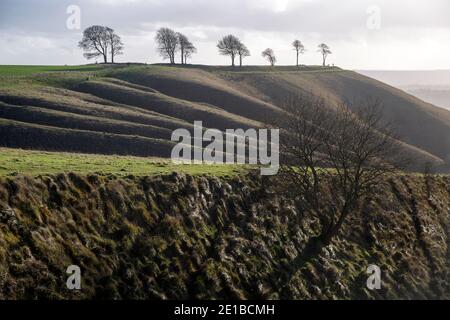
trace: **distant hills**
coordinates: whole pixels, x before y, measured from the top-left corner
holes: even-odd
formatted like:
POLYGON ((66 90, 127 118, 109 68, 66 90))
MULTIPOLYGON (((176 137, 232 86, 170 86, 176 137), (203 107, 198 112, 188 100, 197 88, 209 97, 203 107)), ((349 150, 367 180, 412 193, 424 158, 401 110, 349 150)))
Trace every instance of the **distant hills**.
POLYGON ((178 128, 192 129, 193 120, 202 120, 205 127, 221 129, 259 127, 280 112, 279 107, 290 94, 305 92, 324 97, 331 106, 348 100, 361 101, 369 97, 379 97, 385 104, 384 116, 397 130, 403 143, 401 152, 409 153, 416 160, 421 162, 428 161, 440 166, 450 161, 450 112, 424 102, 398 89, 358 73, 337 68, 307 67, 246 67, 242 68, 193 66, 142 65, 94 65, 78 67, 52 67, 49 71, 44 67, 29 67, 37 70, 28 70, 24 67, 0 67, 0 146, 18 148, 108 154, 119 154, 168 157, 173 144, 170 140, 172 130, 178 128))
POLYGON ((450 109, 450 70, 411 71, 372 71, 362 70, 357 72, 381 81, 405 91, 427 102, 446 109, 450 109))

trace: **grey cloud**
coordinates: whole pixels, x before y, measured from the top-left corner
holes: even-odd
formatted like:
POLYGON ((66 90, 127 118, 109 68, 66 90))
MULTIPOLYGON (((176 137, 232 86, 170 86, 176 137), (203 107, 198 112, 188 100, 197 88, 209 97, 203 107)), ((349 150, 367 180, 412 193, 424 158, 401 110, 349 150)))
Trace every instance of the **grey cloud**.
POLYGON ((344 1, 326 0, 280 0, 287 3, 287 11, 276 12, 277 1, 235 0, 222 1, 200 0, 131 1, 107 0, 83 0, 77 1, 65 0, 61 1, 51 0, 30 1, 20 0, 3 0, 0 5, 1 13, 1 28, 16 26, 26 29, 50 32, 63 32, 66 18, 65 9, 69 4, 78 4, 82 10, 84 26, 96 23, 107 24, 119 29, 131 30, 138 29, 142 23, 157 22, 175 24, 181 26, 205 25, 227 28, 234 27, 252 30, 290 32, 315 32, 335 34, 341 32, 348 32, 365 26, 367 16, 366 9, 375 3, 381 8, 383 21, 387 27, 409 26, 450 27, 450 20, 446 16, 450 8, 450 2, 442 0, 435 0, 431 3, 420 0, 375 1, 365 0, 348 0, 344 1), (257 5, 262 2, 266 5, 257 5))
MULTIPOLYGON (((69 39, 75 39, 80 36, 82 30, 72 31, 66 28, 66 7, 74 3, 82 9, 82 29, 93 24, 101 24, 111 26, 127 39, 134 42, 131 47, 154 51, 154 44, 150 43, 144 47, 139 42, 139 36, 149 42, 149 36, 160 26, 164 25, 183 30, 197 42, 204 43, 205 47, 200 46, 198 59, 207 63, 222 63, 217 57, 205 56, 202 51, 212 52, 214 43, 223 34, 233 32, 252 41, 258 35, 268 46, 281 40, 289 43, 294 36, 310 41, 309 46, 316 45, 315 41, 330 41, 331 45, 338 44, 342 56, 347 52, 352 52, 352 47, 358 46, 363 50, 362 45, 377 46, 377 51, 385 45, 387 50, 402 50, 395 47, 395 36, 400 44, 408 39, 414 40, 414 35, 411 30, 417 31, 424 37, 429 36, 430 41, 441 41, 438 36, 444 34, 437 29, 450 29, 450 20, 446 16, 450 8, 450 2, 446 0, 425 1, 421 0, 290 0, 148 0, 1 0, 0 5, 0 32, 8 34, 8 41, 17 36, 16 46, 26 45, 26 41, 19 41, 24 34, 28 37, 45 37, 64 48, 70 49, 69 39), (372 33, 366 28, 367 8, 375 4, 381 9, 382 29, 376 34, 372 33)), ((149 53, 132 52, 128 51, 123 58, 131 57, 136 58, 149 56, 149 53)), ((253 63, 260 63, 256 54, 248 59, 253 63)), ((6 56, 0 47, 0 62, 6 56)), ((278 52, 284 50, 288 56, 290 48, 279 48, 278 52)), ((314 48, 310 48, 305 60, 314 52, 314 48)), ((259 51, 259 43, 254 43, 255 48, 259 51)), ((76 40, 71 48, 76 51, 76 40)), ((84 61, 77 58, 76 63, 84 61)), ((282 56, 280 62, 284 61, 282 56)))

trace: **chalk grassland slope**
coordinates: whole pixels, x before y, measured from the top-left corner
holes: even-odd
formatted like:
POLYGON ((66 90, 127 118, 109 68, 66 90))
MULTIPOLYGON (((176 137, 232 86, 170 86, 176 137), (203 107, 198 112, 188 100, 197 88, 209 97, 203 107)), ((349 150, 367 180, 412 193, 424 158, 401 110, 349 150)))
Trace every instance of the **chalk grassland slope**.
POLYGON ((169 157, 174 143, 170 141, 172 130, 179 128, 185 128, 192 131, 194 120, 202 120, 204 126, 221 129, 259 127, 263 126, 260 122, 240 116, 206 103, 197 103, 168 96, 150 88, 108 77, 108 73, 116 67, 103 67, 96 69, 83 68, 76 71, 64 71, 28 74, 23 70, 16 75, 14 68, 8 68, 1 77, 0 94, 0 128, 1 134, 0 145, 8 147, 30 148, 45 150, 145 156, 156 156, 169 157), (12 69, 10 75, 5 72, 12 69))
POLYGON ((450 156, 450 137, 448 133, 450 129, 450 112, 424 102, 404 92, 372 79, 350 71, 341 70, 333 72, 274 73, 266 75, 254 74, 250 78, 247 74, 229 73, 225 75, 230 82, 234 82, 242 90, 254 95, 262 97, 268 102, 275 104, 280 104, 286 96, 300 92, 312 94, 323 97, 331 104, 338 104, 349 101, 356 109, 359 102, 364 102, 368 99, 380 99, 383 104, 383 113, 385 121, 390 123, 402 141, 411 146, 416 147, 443 160, 448 161, 450 156))
MULTIPOLYGON (((321 70, 306 70, 293 68, 267 69, 244 69, 245 71, 206 67, 174 68, 162 74, 154 70, 147 72, 140 72, 132 68, 113 71, 113 76, 137 84, 154 88, 165 94, 187 100, 215 104, 231 112, 263 122, 278 115, 280 109, 275 106, 281 105, 289 95, 301 93, 310 93, 323 97, 332 105, 338 104, 348 100, 358 102, 363 102, 368 98, 379 98, 384 104, 384 116, 387 121, 391 122, 404 143, 404 152, 412 154, 414 158, 437 163, 441 163, 446 160, 450 149, 450 140, 443 140, 432 138, 450 131, 450 123, 436 116, 441 110, 425 103, 391 87, 349 71, 340 70, 336 68, 321 70), (247 108, 234 108, 237 104, 247 108), (211 93, 205 96, 205 92, 211 93)), ((445 115, 449 119, 450 113, 445 115)))
POLYGON ((309 239, 318 232, 318 221, 308 213, 267 189, 270 181, 261 181, 259 176, 220 178, 176 174, 150 177, 117 177, 113 175, 80 175, 70 173, 36 177, 0 177, 0 299, 9 299, 220 299, 450 299, 450 256, 449 243, 450 217, 448 213, 450 182, 448 177, 401 176, 388 180, 366 200, 360 214, 347 222, 333 244, 321 251, 319 255, 308 258, 304 251, 309 239), (66 287, 66 268, 71 265, 79 265, 82 271, 82 290, 69 291, 66 287), (382 273, 381 290, 369 290, 366 286, 368 265, 378 265, 382 273))
POLYGON ((77 67, 29 67, 0 67, 0 118, 0 146, 62 151, 168 157, 172 144, 170 140, 172 129, 185 128, 192 131, 193 120, 202 120, 205 127, 218 129, 260 127, 269 120, 280 115, 281 111, 279 107, 288 95, 308 92, 324 97, 331 106, 347 100, 361 101, 369 97, 381 99, 385 105, 385 118, 397 129, 403 143, 401 152, 409 153, 413 159, 441 165, 450 158, 450 112, 434 107, 398 90, 364 76, 337 68, 303 67, 278 67, 274 68, 262 67, 231 68, 199 66, 134 65, 92 66, 77 67))

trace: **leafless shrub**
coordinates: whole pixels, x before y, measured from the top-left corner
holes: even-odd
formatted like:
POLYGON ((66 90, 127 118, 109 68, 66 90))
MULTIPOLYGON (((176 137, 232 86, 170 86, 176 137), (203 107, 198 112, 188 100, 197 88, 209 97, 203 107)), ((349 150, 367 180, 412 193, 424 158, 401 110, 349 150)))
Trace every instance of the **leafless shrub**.
POLYGON ((401 166, 402 160, 396 156, 399 145, 389 126, 381 122, 382 106, 379 100, 368 99, 352 112, 347 103, 334 108, 328 107, 322 99, 309 96, 296 96, 289 99, 284 105, 285 115, 276 121, 282 132, 280 147, 281 163, 279 177, 280 183, 296 196, 306 208, 320 219, 322 231, 318 238, 321 244, 326 245, 330 243, 349 215, 356 212, 362 199, 369 195, 372 189, 387 175, 401 166))

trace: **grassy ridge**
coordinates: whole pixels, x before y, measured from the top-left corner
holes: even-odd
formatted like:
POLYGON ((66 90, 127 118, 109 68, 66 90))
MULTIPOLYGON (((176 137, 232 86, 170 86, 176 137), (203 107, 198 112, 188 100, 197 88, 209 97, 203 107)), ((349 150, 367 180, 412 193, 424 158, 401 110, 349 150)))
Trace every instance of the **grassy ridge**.
POLYGON ((350 100, 362 101, 369 96, 381 99, 385 104, 385 119, 393 125, 404 143, 400 152, 411 154, 413 159, 443 167, 445 162, 450 162, 450 112, 436 108, 393 88, 352 72, 333 67, 305 66, 279 66, 275 67, 251 66, 236 68, 213 66, 181 66, 131 64, 64 66, 0 66, 0 112, 0 119, 10 127, 13 120, 15 129, 0 137, 0 147, 35 148, 40 150, 147 156, 167 156, 166 142, 170 143, 169 133, 176 128, 192 129, 193 120, 202 120, 205 127, 222 129, 257 128, 280 114, 280 106, 289 95, 305 92, 324 97, 331 106, 350 100), (65 140, 66 129, 84 131, 83 135, 95 136, 98 141, 107 141, 112 145, 101 143, 97 151, 90 148, 72 132, 70 141, 65 140), (40 125, 39 136, 30 135, 30 131, 36 132, 36 125, 40 125), (118 151, 117 146, 122 146, 125 141, 127 148, 118 151), (136 150, 154 150, 145 153, 136 150), (32 140, 25 143, 24 136, 32 140), (158 155, 157 150, 164 150, 158 155))
POLYGON ((279 108, 272 104, 261 100, 262 95, 254 97, 250 94, 245 94, 239 85, 235 87, 228 81, 222 78, 224 74, 230 73, 253 77, 251 73, 242 75, 243 71, 222 72, 212 71, 205 71, 204 69, 182 68, 167 68, 161 71, 161 67, 154 68, 146 68, 132 67, 134 68, 118 69, 111 70, 109 75, 131 83, 153 88, 167 96, 174 97, 186 101, 190 101, 207 104, 221 109, 223 114, 233 114, 257 121, 266 121, 268 117, 275 116, 280 112, 279 108))
POLYGON ((38 89, 33 89, 20 93, 16 90, 12 91, 6 91, 6 94, 0 94, 0 100, 7 104, 27 107, 30 106, 42 108, 54 111, 58 111, 90 117, 100 117, 104 121, 113 120, 117 120, 134 123, 138 125, 150 125, 163 128, 172 129, 189 126, 193 125, 185 121, 128 105, 123 105, 101 99, 91 95, 79 93, 69 90, 58 88, 40 88, 38 89))
POLYGON ((13 148, 34 149, 52 151, 58 151, 62 150, 71 152, 126 155, 143 156, 157 156, 170 157, 171 151, 175 143, 167 140, 102 132, 88 131, 45 126, 10 120, 0 119, 0 130, 1 146, 13 148))
POLYGON ((162 139, 169 139, 172 132, 168 129, 159 127, 116 120, 83 115, 83 116, 71 113, 51 110, 42 108, 25 106, 13 106, 0 102, 0 118, 9 119, 24 122, 33 122, 37 124, 56 127, 103 132, 108 132, 117 134, 132 135, 162 139))
POLYGON ((175 171, 193 175, 231 176, 247 170, 248 166, 232 165, 190 165, 174 164, 169 159, 155 158, 150 158, 127 156, 112 156, 88 154, 53 152, 33 151, 17 149, 0 148, 0 176, 13 175, 17 173, 32 175, 36 175, 55 174, 63 172, 71 172, 83 174, 95 173, 100 174, 129 175, 144 176, 162 174, 167 174, 175 171))
POLYGON ((114 84, 98 81, 85 81, 77 89, 83 92, 92 94, 104 99, 108 99, 114 102, 133 106, 167 116, 185 120, 191 124, 196 120, 203 120, 210 127, 221 129, 240 127, 247 127, 249 121, 246 119, 209 106, 193 103, 187 100, 181 100, 157 93, 151 93, 114 84))

